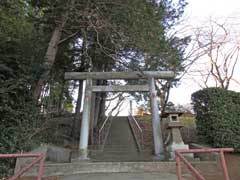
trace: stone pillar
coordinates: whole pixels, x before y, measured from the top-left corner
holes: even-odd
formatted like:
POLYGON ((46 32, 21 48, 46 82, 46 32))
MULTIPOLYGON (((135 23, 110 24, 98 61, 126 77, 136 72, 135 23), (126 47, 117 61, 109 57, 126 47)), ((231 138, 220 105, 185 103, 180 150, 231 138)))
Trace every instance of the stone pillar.
POLYGON ((159 109, 157 101, 156 90, 155 85, 155 81, 153 77, 150 77, 149 80, 150 94, 151 104, 152 122, 153 130, 154 144, 155 154, 157 159, 162 160, 164 159, 164 149, 162 135, 160 122, 159 109))
POLYGON ((80 155, 79 159, 82 160, 87 160, 88 158, 88 144, 89 134, 89 130, 90 116, 91 108, 92 90, 91 92, 92 84, 92 79, 87 79, 86 82, 85 94, 83 108, 82 122, 81 126, 80 137, 80 141, 79 145, 80 155))

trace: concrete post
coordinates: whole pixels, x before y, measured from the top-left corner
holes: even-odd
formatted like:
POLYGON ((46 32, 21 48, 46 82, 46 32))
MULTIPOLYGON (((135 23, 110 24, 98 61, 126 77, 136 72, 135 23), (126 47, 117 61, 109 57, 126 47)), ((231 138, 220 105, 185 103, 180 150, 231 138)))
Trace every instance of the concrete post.
POLYGON ((79 159, 82 160, 87 160, 88 158, 88 147, 89 131, 90 115, 91 109, 91 105, 92 93, 91 89, 92 85, 92 79, 87 79, 86 82, 85 94, 83 108, 82 122, 81 127, 80 137, 80 141, 79 145, 80 155, 79 159))
POLYGON ((154 144, 155 154, 157 159, 162 160, 164 159, 164 151, 162 135, 160 122, 159 109, 157 101, 156 90, 155 85, 155 81, 153 77, 150 77, 149 80, 150 94, 151 104, 152 122, 153 130, 154 144))

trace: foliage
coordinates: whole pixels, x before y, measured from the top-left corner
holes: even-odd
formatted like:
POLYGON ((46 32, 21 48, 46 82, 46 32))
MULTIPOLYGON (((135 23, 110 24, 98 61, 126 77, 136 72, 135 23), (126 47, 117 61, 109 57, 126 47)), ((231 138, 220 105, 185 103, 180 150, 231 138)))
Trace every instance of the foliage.
MULTIPOLYGON (((39 10, 50 27, 62 22, 61 16, 66 15, 68 16, 61 39, 73 36, 76 40, 75 44, 81 39, 87 46, 80 55, 82 62, 88 60, 89 67, 94 71, 94 66, 104 65, 111 63, 110 71, 114 67, 118 70, 126 69, 131 68, 139 70, 138 66, 142 63, 141 60, 146 52, 149 58, 145 62, 147 69, 156 70, 165 70, 174 67, 178 70, 177 66, 181 63, 183 51, 187 42, 187 38, 167 37, 167 34, 171 27, 176 24, 183 13, 184 8, 187 4, 185 0, 180 0, 174 2, 168 0, 158 1, 135 0, 101 1, 94 1, 96 0, 82 2, 74 0, 67 4, 61 0, 56 1, 31 1, 35 8, 39 10), (137 66, 132 62, 138 62, 137 66), (75 4, 71 8, 71 3, 75 4), (114 59, 118 62, 113 62, 114 59)), ((69 41, 64 42, 69 44, 69 41)), ((75 50, 72 54, 76 52, 75 50)))
MULTIPOLYGON (((187 3, 185 0, 180 0, 173 2, 168 0, 158 1, 135 0, 101 1, 76 1, 72 0, 68 3, 61 0, 55 1, 31 1, 32 4, 44 20, 43 22, 49 31, 59 26, 64 25, 60 39, 61 44, 58 48, 57 57, 50 60, 45 59, 48 66, 55 61, 53 67, 46 68, 46 72, 51 68, 52 72, 51 76, 43 77, 44 86, 48 85, 49 81, 59 81, 58 71, 63 72, 67 70, 74 71, 119 71, 138 70, 170 70, 177 71, 182 70, 183 54, 189 39, 188 37, 179 38, 174 35, 170 37, 167 35, 173 26, 177 24, 187 3)), ((175 82, 163 82, 157 89, 159 97, 163 100, 161 104, 167 102, 169 89, 177 83, 175 82)), ((102 82, 96 82, 101 84, 102 82)))
POLYGON ((196 121, 195 117, 180 116, 180 121, 182 124, 182 125, 186 126, 190 126, 195 127, 196 125, 196 121))
POLYGON ((231 147, 236 149, 234 150, 240 151, 240 119, 239 121, 240 113, 239 109, 240 107, 240 93, 223 89, 217 88, 207 88, 209 89, 204 89, 196 92, 192 94, 192 99, 195 111, 197 115, 196 117, 197 129, 200 135, 205 142, 215 147, 231 147))
MULTIPOLYGON (((1 130, 0 137, 0 153, 14 153, 24 151, 28 151, 31 147, 39 143, 30 137, 34 132, 34 128, 36 128, 38 119, 36 107, 33 105, 31 97, 31 89, 38 74, 41 65, 40 60, 41 56, 45 50, 42 44, 41 34, 34 26, 30 19, 27 20, 27 6, 21 1, 7 1, 1 6, 0 13, 0 85, 0 126, 1 130)), ((12 161, 8 160, 3 160, 0 164, 0 174, 2 176, 9 171, 12 161)))

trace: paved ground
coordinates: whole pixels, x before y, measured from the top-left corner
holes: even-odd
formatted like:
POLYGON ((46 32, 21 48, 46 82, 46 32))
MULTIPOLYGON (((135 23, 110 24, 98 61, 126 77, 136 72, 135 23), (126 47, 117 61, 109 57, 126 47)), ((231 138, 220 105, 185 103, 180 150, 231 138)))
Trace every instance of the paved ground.
POLYGON ((62 177, 59 179, 64 180, 177 180, 177 176, 173 174, 163 173, 98 173, 94 174, 88 174, 74 175, 62 177))

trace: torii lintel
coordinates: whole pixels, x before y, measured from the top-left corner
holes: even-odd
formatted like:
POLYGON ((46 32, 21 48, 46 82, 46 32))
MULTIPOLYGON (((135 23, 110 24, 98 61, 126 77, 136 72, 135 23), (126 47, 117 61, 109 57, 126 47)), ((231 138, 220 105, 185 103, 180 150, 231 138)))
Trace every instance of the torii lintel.
POLYGON ((104 80, 123 79, 146 79, 150 78, 161 79, 172 79, 175 77, 175 73, 172 71, 128 71, 124 72, 66 72, 65 75, 65 79, 68 80, 78 80, 93 79, 104 80))

